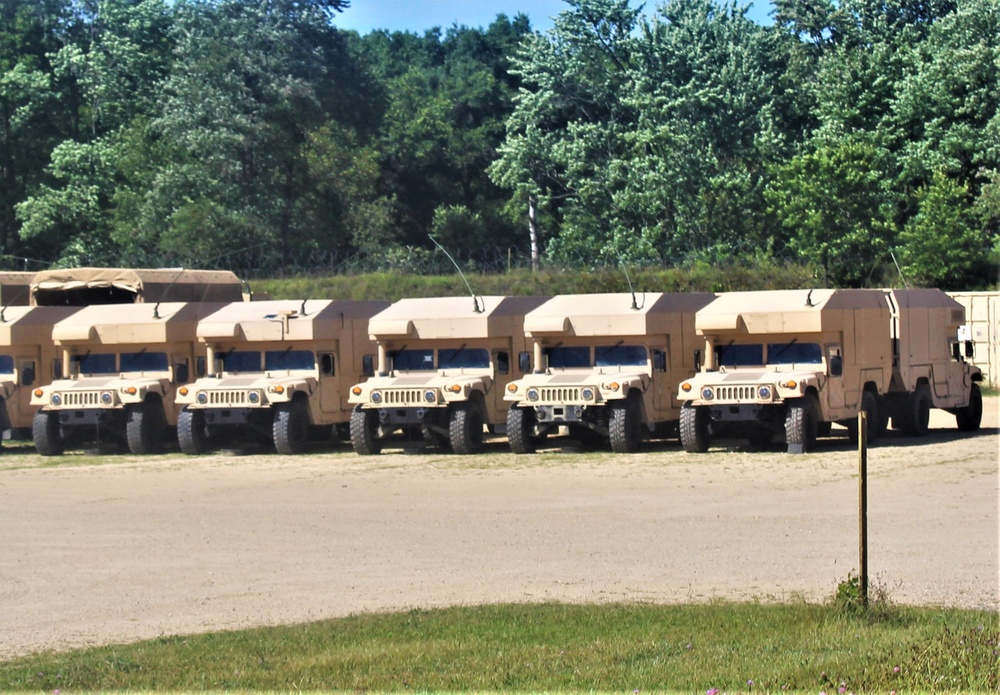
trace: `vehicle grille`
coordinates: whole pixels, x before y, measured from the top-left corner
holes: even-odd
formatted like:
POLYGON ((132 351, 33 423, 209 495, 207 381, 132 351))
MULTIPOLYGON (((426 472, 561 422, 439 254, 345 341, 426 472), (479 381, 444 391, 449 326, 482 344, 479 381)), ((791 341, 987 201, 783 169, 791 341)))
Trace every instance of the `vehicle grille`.
POLYGON ((739 402, 746 401, 757 401, 757 387, 752 385, 735 385, 733 386, 721 386, 715 388, 716 395, 716 399, 722 401, 735 401, 739 402))
POLYGON ((102 405, 100 398, 102 391, 73 391, 60 393, 62 401, 61 407, 98 407, 102 405))
POLYGON ((540 397, 540 402, 560 404, 576 402, 581 400, 580 387, 547 387, 539 389, 540 397))
POLYGON ((382 404, 389 406, 400 406, 420 405, 424 404, 423 399, 423 390, 419 389, 391 389, 382 392, 383 398, 382 404))
POLYGON ((249 399, 250 390, 209 390, 204 392, 208 396, 207 405, 212 406, 235 407, 260 407, 263 403, 263 398, 259 398, 257 403, 252 403, 249 399))

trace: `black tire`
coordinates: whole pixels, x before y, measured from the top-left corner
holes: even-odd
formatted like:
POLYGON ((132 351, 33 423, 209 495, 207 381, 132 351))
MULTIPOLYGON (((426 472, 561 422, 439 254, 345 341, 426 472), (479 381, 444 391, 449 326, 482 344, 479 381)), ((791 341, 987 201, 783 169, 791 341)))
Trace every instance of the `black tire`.
POLYGON ((304 398, 297 398, 289 403, 284 403, 276 405, 272 425, 272 432, 275 448, 280 455, 296 455, 305 452, 307 447, 309 430, 309 419, 308 404, 304 398))
POLYGON ((639 450, 642 438, 642 410, 639 398, 630 398, 620 401, 613 401, 610 405, 609 432, 612 451, 616 453, 634 453, 639 450))
POLYGON ((972 383, 968 407, 960 408, 955 411, 956 419, 956 423, 959 430, 965 432, 971 432, 980 430, 983 410, 983 403, 981 390, 978 384, 972 383))
POLYGON ((210 439, 205 419, 204 411, 185 408, 180 411, 178 416, 177 431, 178 443, 182 452, 189 455, 199 455, 208 452, 210 439))
POLYGON ((166 417, 162 402, 157 396, 150 396, 143 403, 135 405, 128 410, 126 426, 126 439, 129 450, 132 454, 141 455, 161 453, 164 449, 167 426, 166 417))
POLYGON ((382 441, 377 437, 378 421, 378 410, 364 409, 358 407, 351 413, 350 428, 350 437, 353 450, 360 455, 378 455, 382 449, 382 441))
POLYGON ((32 434, 36 450, 41 456, 56 456, 64 454, 65 444, 60 427, 58 412, 39 410, 34 417, 32 427, 32 434))
POLYGON ((920 437, 926 435, 928 430, 930 412, 932 405, 931 395, 928 386, 921 384, 909 397, 906 404, 906 409, 903 420, 903 432, 908 435, 920 437))
MULTIPOLYGON (((865 412, 867 416, 867 443, 872 444, 879 437, 883 420, 881 415, 877 397, 871 391, 865 391, 862 396, 861 411, 865 412)), ((847 426, 849 439, 856 444, 858 443, 858 421, 856 417, 848 421, 847 426)))
POLYGON ((787 408, 785 426, 786 442, 790 451, 798 449, 805 453, 815 449, 818 432, 818 406, 814 396, 809 395, 791 402, 787 408))
POLYGON ((707 451, 710 445, 710 434, 709 430, 710 418, 709 409, 704 406, 695 406, 685 402, 681 409, 679 427, 680 440, 684 450, 689 453, 703 453, 707 451))
POLYGON ((463 455, 479 453, 482 449, 484 420, 481 407, 474 400, 454 404, 450 410, 449 429, 450 441, 454 453, 463 455))
POLYGON ((512 452, 516 454, 526 454, 535 453, 537 446, 537 440, 532 433, 536 420, 535 410, 529 406, 525 408, 512 406, 508 410, 506 419, 508 444, 512 452))

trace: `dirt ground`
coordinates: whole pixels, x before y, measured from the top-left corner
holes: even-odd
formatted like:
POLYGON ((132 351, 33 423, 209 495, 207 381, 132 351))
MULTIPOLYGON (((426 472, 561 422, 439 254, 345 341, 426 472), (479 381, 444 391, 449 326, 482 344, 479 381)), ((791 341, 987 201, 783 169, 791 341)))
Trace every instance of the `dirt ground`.
MULTIPOLYGON (((217 455, 191 458, 180 455, 38 458, 29 449, 6 447, 0 471, 0 657, 75 646, 132 641, 156 636, 308 621, 360 612, 494 602, 687 602, 717 599, 825 600, 858 564, 858 453, 843 440, 829 439, 812 455, 714 450, 704 455, 685 455, 675 443, 653 445, 637 455, 581 454, 552 449, 534 456, 513 456, 500 439, 478 458, 395 450, 377 457, 357 457, 345 448, 301 457, 217 455)), ((958 433, 951 416, 935 410, 930 435, 922 439, 889 438, 869 452, 869 564, 872 580, 898 602, 998 609, 998 399, 989 398, 982 431, 972 436, 958 433)))

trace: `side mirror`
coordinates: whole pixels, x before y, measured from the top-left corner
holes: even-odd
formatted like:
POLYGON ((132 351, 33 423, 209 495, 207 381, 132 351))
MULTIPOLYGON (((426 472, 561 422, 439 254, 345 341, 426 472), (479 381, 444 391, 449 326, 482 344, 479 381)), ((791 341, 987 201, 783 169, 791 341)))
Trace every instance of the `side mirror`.
POLYGON ((957 361, 961 360, 962 354, 961 344, 957 342, 952 344, 952 355, 953 359, 957 361))
POLYGON ((204 377, 206 373, 207 361, 205 357, 197 357, 195 365, 195 373, 197 378, 204 377))
POLYGON ((652 353, 652 362, 654 371, 661 372, 666 372, 666 356, 664 351, 656 349, 652 353))
POLYGON ((699 348, 694 351, 694 363, 695 371, 701 371, 702 363, 702 352, 699 348))
POLYGON ((975 355, 975 346, 973 341, 967 340, 965 343, 965 357, 972 359, 975 355))
POLYGON ((185 363, 175 365, 174 381, 178 383, 187 383, 189 380, 189 366, 185 363))
POLYGON ((35 376, 35 372, 34 367, 28 366, 22 368, 21 373, 21 377, 20 382, 22 386, 29 386, 33 385, 35 376))
POLYGON ((525 374, 531 372, 531 352, 518 352, 518 368, 521 374, 525 374))
POLYGON ((510 364, 509 353, 502 351, 498 351, 495 356, 495 361, 497 373, 507 375, 510 371, 510 364))
POLYGON ((839 355, 835 355, 831 357, 830 364, 830 372, 833 377, 840 377, 843 373, 843 358, 839 355))
POLYGON ((328 353, 321 353, 320 358, 321 374, 325 376, 335 376, 336 374, 334 354, 328 353))
POLYGON ((370 354, 367 354, 362 357, 362 372, 363 376, 370 377, 374 376, 374 355, 370 354))

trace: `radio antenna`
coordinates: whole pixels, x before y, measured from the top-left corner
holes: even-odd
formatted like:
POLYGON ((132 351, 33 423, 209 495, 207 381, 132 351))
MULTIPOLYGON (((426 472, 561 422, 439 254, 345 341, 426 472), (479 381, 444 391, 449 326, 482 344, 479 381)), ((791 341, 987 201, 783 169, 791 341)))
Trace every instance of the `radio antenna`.
POLYGON ((153 319, 161 319, 158 310, 159 306, 177 281, 184 272, 184 268, 180 267, 171 282, 160 297, 156 303, 153 310, 153 319))
POLYGON ((904 275, 900 267, 892 249, 890 249, 890 254, 901 279, 904 285, 904 288, 908 290, 909 289, 904 275))
POLYGON ((616 250, 615 252, 618 257, 627 281, 632 300, 631 307, 632 310, 639 310, 640 306, 638 305, 636 295, 624 260, 620 253, 616 250))
POLYGON ((481 298, 477 297, 473 291, 467 279, 459 266, 452 256, 448 252, 430 233, 428 236, 433 243, 442 251, 455 267, 466 286, 474 302, 474 313, 482 313, 485 308, 481 303, 481 298))

